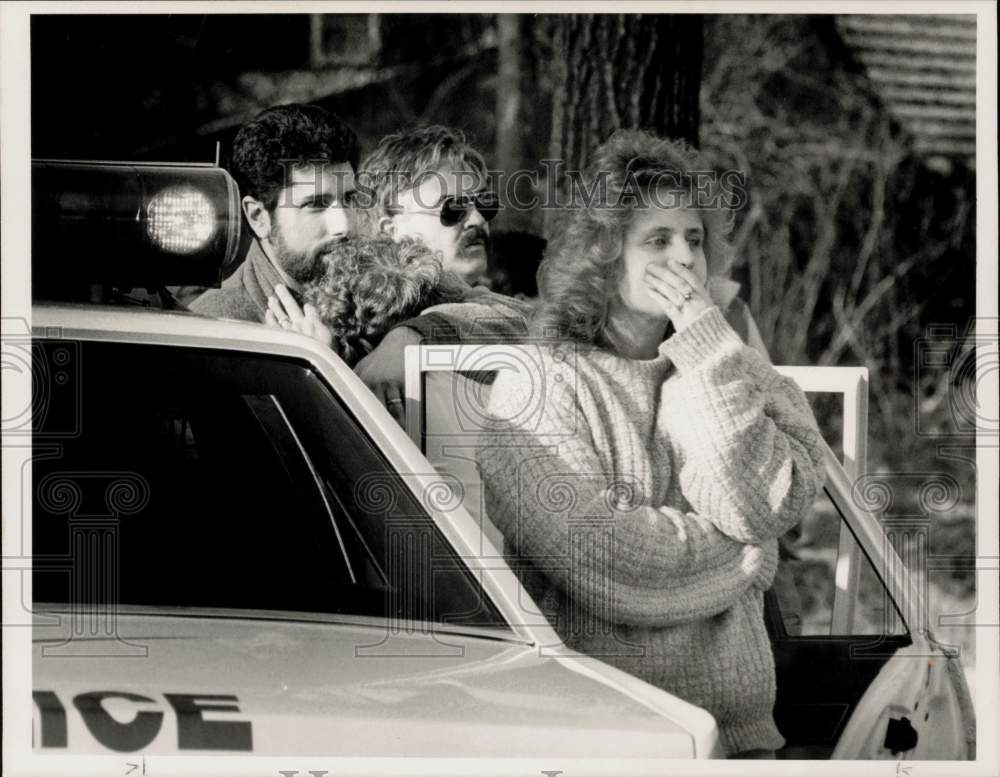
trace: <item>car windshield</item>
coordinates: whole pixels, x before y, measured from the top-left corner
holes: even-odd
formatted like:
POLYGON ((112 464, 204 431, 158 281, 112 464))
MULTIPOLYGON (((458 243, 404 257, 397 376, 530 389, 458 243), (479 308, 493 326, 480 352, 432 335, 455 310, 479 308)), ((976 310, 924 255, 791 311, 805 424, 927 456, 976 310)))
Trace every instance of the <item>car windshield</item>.
POLYGON ((82 605, 141 605, 346 614, 464 626, 510 629, 483 590, 361 426, 308 363, 278 357, 193 348, 46 339, 34 341, 34 367, 40 371, 57 370, 65 379, 39 402, 34 431, 34 601, 82 605))

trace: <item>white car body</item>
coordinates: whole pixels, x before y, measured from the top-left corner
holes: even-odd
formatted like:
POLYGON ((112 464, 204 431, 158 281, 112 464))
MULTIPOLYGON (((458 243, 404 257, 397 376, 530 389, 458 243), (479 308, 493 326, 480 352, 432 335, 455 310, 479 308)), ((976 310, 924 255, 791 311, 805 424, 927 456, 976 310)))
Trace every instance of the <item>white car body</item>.
MULTIPOLYGON (((441 512, 425 495, 440 480, 400 427, 343 362, 310 339, 262 325, 211 320, 189 314, 69 305, 38 305, 32 322, 38 335, 76 341, 195 347, 288 356, 310 363, 359 420, 479 580, 484 591, 509 624, 509 632, 411 623, 400 629, 376 618, 260 611, 255 612, 136 606, 117 607, 114 634, 91 634, 81 643, 78 623, 96 614, 57 605, 36 606, 33 679, 36 696, 34 746, 36 754, 140 752, 146 755, 215 753, 352 757, 518 758, 585 759, 646 762, 642 773, 669 772, 669 760, 719 757, 717 728, 709 713, 609 666, 566 649, 544 618, 524 615, 535 608, 507 565, 481 561, 479 528, 462 508, 441 512), (188 702, 225 708, 204 713, 188 709, 187 719, 224 735, 208 750, 181 736, 183 714, 165 694, 225 699, 188 702), (212 727, 211 722, 247 723, 250 739, 224 734, 241 728, 212 727), (157 730, 135 739, 127 729, 141 719, 157 730), (113 697, 94 698, 94 692, 113 692, 113 697)), ((490 767, 496 774, 506 771, 501 762, 490 767)))

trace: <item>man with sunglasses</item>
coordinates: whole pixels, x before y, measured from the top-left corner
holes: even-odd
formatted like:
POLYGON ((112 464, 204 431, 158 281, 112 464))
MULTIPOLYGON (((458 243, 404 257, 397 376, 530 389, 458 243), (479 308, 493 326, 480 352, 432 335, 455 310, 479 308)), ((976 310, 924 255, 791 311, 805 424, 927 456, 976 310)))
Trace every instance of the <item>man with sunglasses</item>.
POLYGON ((444 268, 473 285, 481 281, 486 271, 490 222, 499 211, 496 197, 487 187, 487 170, 482 155, 468 144, 462 131, 440 126, 429 126, 386 136, 362 164, 362 174, 370 199, 370 213, 375 230, 398 240, 405 236, 415 237, 433 250, 440 252, 444 268))
POLYGON ((487 169, 482 155, 468 143, 462 131, 441 126, 428 126, 386 136, 362 163, 358 178, 358 204, 370 231, 390 236, 394 241, 414 237, 439 254, 444 268, 469 284, 462 303, 450 306, 449 313, 428 313, 409 320, 389 332, 378 347, 354 367, 356 372, 399 422, 403 423, 403 353, 406 345, 428 342, 455 342, 463 340, 513 342, 526 336, 530 303, 493 293, 479 284, 485 277, 489 247, 489 223, 497 214, 499 206, 495 195, 488 188, 487 169))
MULTIPOLYGON (((355 371, 402 425, 403 421, 404 347, 423 342, 516 342, 526 337, 530 302, 493 293, 479 282, 485 277, 489 247, 489 222, 498 214, 498 201, 487 185, 487 169, 482 155, 470 145, 460 130, 439 126, 428 126, 386 136, 363 162, 356 181, 354 202, 363 231, 386 235, 397 241, 407 238, 416 239, 439 254, 444 268, 468 284, 461 302, 410 319, 389 332, 378 346, 355 366, 355 371)), ((285 288, 279 285, 269 300, 268 322, 306 332, 324 341, 323 325, 313 305, 301 306, 285 288)))

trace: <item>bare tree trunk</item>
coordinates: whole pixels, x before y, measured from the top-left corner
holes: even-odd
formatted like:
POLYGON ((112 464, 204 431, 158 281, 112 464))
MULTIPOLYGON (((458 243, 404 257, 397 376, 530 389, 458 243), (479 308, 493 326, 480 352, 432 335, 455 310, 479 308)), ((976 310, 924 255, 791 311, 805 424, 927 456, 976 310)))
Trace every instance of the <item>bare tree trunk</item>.
POLYGON ((553 127, 550 146, 552 158, 563 159, 568 167, 582 168, 593 149, 618 128, 638 128, 697 144, 699 117, 699 94, 702 60, 702 21, 700 15, 669 15, 581 14, 560 16, 556 21, 555 42, 558 72, 553 110, 553 127))
POLYGON ((513 169, 520 161, 520 126, 521 90, 520 17, 510 14, 497 15, 498 52, 496 153, 498 169, 506 170, 513 169))
POLYGON ((701 15, 636 14, 568 14, 553 17, 554 85, 550 159, 564 161, 565 170, 582 170, 594 149, 618 128, 641 129, 698 144, 699 98, 703 50, 701 15))
MULTIPOLYGON (((522 93, 524 85, 522 81, 522 17, 514 14, 499 14, 497 18, 498 68, 496 92, 497 98, 496 113, 497 117, 496 136, 496 168, 511 175, 523 164, 524 152, 522 117, 522 93)), ((509 229, 523 229, 530 225, 530 217, 523 209, 507 208, 502 212, 503 226, 509 229)))

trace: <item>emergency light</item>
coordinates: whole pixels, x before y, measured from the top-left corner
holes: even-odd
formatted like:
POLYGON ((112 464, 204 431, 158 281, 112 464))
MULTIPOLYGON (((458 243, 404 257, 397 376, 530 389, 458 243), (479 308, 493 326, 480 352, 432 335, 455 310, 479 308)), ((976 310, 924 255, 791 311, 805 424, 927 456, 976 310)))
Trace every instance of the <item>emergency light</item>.
POLYGON ((32 164, 32 262, 35 297, 49 289, 62 289, 98 285, 126 288, 160 289, 168 285, 219 286, 225 270, 237 261, 241 221, 239 192, 233 179, 224 169, 210 165, 157 163, 90 162, 35 160, 32 164))

